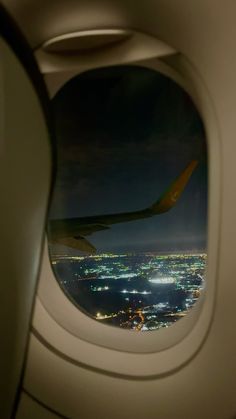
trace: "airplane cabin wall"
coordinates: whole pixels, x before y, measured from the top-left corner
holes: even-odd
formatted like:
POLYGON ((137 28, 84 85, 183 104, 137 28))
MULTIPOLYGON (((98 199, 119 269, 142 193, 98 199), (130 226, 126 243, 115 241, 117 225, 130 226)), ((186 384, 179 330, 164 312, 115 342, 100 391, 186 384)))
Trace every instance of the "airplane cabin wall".
MULTIPOLYGON (((139 415, 151 419, 205 418, 228 419, 235 417, 236 411, 235 389, 236 373, 236 322, 235 309, 236 303, 235 260, 236 238, 236 190, 234 186, 236 145, 235 139, 236 125, 235 111, 236 107, 236 56, 235 51, 236 29, 235 23, 236 5, 234 1, 226 2, 207 0, 190 1, 150 0, 134 3, 130 0, 107 2, 95 1, 89 5, 85 2, 62 1, 40 2, 40 9, 35 23, 33 2, 23 2, 17 5, 13 0, 5 0, 5 4, 15 17, 34 48, 54 35, 75 30, 101 26, 134 28, 141 32, 150 34, 165 42, 181 53, 194 69, 206 91, 214 113, 216 129, 219 134, 219 144, 211 138, 209 161, 209 184, 210 200, 209 211, 210 231, 209 238, 210 274, 215 285, 214 307, 209 308, 211 320, 206 334, 197 350, 185 363, 167 373, 149 377, 135 377, 131 374, 122 376, 101 368, 94 368, 92 363, 74 362, 47 342, 47 338, 40 340, 36 332, 31 334, 23 387, 40 402, 68 418, 128 418, 139 415), (213 233, 219 229, 219 237, 213 233), (217 206, 212 205, 217 198, 217 206), (211 247, 218 251, 212 253, 211 247)), ((32 417, 23 393, 16 419, 27 419, 32 417)), ((54 341, 60 343, 59 333, 63 337, 63 330, 50 330, 51 323, 42 320, 45 336, 52 334, 54 341)), ((130 369, 129 356, 124 354, 121 370, 130 369)), ((176 66, 176 70, 184 72, 181 62, 170 60, 168 64, 176 66)), ((137 358, 144 367, 147 360, 144 354, 138 354, 137 358)), ((82 344, 77 351, 77 359, 84 359, 82 344)), ((113 349, 104 349, 107 358, 113 357, 113 349)), ((178 352, 180 346, 176 345, 172 350, 178 352)), ((96 355, 96 344, 91 348, 96 355)), ((40 314, 36 307, 35 318, 40 314)), ((97 347, 98 353, 102 351, 101 347, 97 347)), ((204 302, 208 308, 208 299, 204 302)), ((68 316, 65 309, 63 315, 68 316)))

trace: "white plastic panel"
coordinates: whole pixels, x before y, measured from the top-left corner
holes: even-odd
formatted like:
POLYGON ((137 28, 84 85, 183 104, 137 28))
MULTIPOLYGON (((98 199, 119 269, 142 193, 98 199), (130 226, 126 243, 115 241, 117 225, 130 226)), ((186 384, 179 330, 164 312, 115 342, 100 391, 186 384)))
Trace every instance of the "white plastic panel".
POLYGON ((205 88, 197 74, 183 56, 173 56, 172 60, 176 68, 175 70, 162 62, 156 60, 142 61, 142 65, 159 70, 169 75, 188 91, 195 103, 202 117, 205 124, 210 159, 209 163, 210 167, 210 189, 209 208, 214 207, 214 212, 209 220, 208 235, 210 246, 208 257, 207 285, 205 295, 188 315, 169 329, 163 329, 155 332, 140 334, 130 333, 125 330, 119 330, 96 323, 80 311, 65 296, 55 280, 51 267, 46 246, 41 274, 41 278, 38 292, 40 300, 36 307, 34 322, 34 328, 51 346, 75 361, 124 375, 147 376, 154 376, 167 373, 174 369, 178 368, 193 356, 201 345, 210 325, 213 308, 216 283, 217 256, 218 232, 215 227, 219 219, 219 182, 215 182, 220 176, 218 161, 219 155, 218 129, 211 101, 205 88), (145 363, 140 363, 136 353, 147 353, 145 363), (104 347, 113 349, 110 358, 104 355, 104 347), (129 351, 129 366, 121 360, 127 356, 129 351), (212 179, 212 171, 217 173, 217 178, 212 179), (47 334, 45 325, 51 325, 47 334), (59 328, 52 324, 55 320, 58 324, 59 328), (63 338, 63 327, 66 331, 63 338), (48 314, 54 319, 47 318, 48 314), (214 152, 214 160, 211 158, 214 152), (77 341, 74 337, 80 338, 77 341), (164 351, 167 347, 169 351, 164 351))
MULTIPOLYGON (((127 419, 136 415, 156 419, 188 418, 195 419, 203 418, 226 419, 234 418, 236 412, 235 389, 236 365, 235 268, 236 228, 235 218, 236 210, 236 190, 234 186, 235 173, 236 91, 235 77, 236 71, 235 43, 236 35, 235 16, 236 10, 234 1, 226 2, 207 0, 192 1, 186 0, 159 0, 135 3, 131 0, 108 2, 82 0, 76 3, 72 0, 58 4, 57 0, 49 2, 41 1, 38 7, 37 23, 33 18, 35 14, 35 3, 29 1, 18 4, 13 0, 6 1, 17 16, 34 46, 53 36, 69 31, 88 28, 111 23, 115 26, 135 27, 144 32, 149 32, 173 46, 190 61, 201 81, 204 91, 200 86, 195 84, 195 89, 208 132, 210 156, 210 166, 209 253, 210 262, 208 276, 209 292, 206 306, 207 318, 212 320, 196 356, 189 358, 189 362, 166 376, 143 380, 122 379, 108 374, 96 373, 84 367, 66 361, 32 337, 24 386, 36 396, 69 417, 88 419, 95 417, 103 419, 107 417, 127 419), (212 308, 213 288, 210 288, 212 282, 217 284, 215 291, 214 312, 212 308), (210 100, 205 103, 206 91, 210 100)), ((185 76, 189 75, 188 66, 181 58, 171 63, 185 76)), ((41 331, 46 334, 47 323, 43 323, 41 331)), ((140 363, 145 364, 144 357, 140 354, 140 363)), ((183 347, 183 354, 189 353, 188 348, 183 347)), ((64 316, 70 308, 64 306, 64 316)), ((205 322, 198 326, 204 330, 205 322)), ((94 357, 98 353, 95 344, 94 357)), ((59 299, 60 304, 64 305, 63 299, 59 299)), ((94 364, 91 357, 90 365, 94 364)))
POLYGON ((61 418, 61 417, 49 410, 44 406, 35 400, 26 393, 22 391, 19 404, 16 416, 16 419, 52 419, 61 418))
MULTIPOLYGON (((121 418, 128 419, 136 415, 150 419, 181 419, 186 418, 197 419, 201 418, 230 419, 234 417, 235 409, 235 362, 234 347, 229 347, 225 350, 223 342, 217 342, 218 338, 208 339, 203 348, 195 358, 182 368, 169 375, 156 379, 131 379, 127 377, 116 377, 111 374, 103 374, 90 368, 84 368, 61 358, 51 351, 32 336, 24 386, 32 395, 70 419, 90 419, 95 417, 99 419, 110 418, 117 419, 121 418), (223 360, 222 355, 223 351, 227 357, 223 360), (223 363, 224 367, 219 370, 219 366, 223 363)), ((140 356, 140 363, 145 362, 140 356)), ((228 331, 225 330, 226 340, 228 331)))
POLYGON ((156 57, 161 57, 176 54, 176 50, 163 42, 149 35, 135 31, 132 31, 132 36, 123 42, 107 48, 95 50, 90 53, 84 54, 69 55, 65 58, 59 54, 53 53, 50 54, 46 52, 41 48, 35 51, 35 55, 40 67, 42 74, 48 74, 66 71, 74 71, 76 72, 90 68, 95 68, 100 66, 122 64, 135 62, 141 60, 145 60, 156 57))
POLYGON ((50 155, 49 136, 44 114, 34 85, 18 56, 4 39, 0 36, 0 115, 0 179, 1 201, 0 215, 1 219, 0 266, 0 275, 1 279, 0 288, 1 297, 0 312, 1 351, 0 364, 1 375, 0 380, 1 394, 0 392, 1 417, 9 418, 20 381, 24 361, 31 316, 42 246, 44 222, 44 218, 46 214, 50 180, 50 155))

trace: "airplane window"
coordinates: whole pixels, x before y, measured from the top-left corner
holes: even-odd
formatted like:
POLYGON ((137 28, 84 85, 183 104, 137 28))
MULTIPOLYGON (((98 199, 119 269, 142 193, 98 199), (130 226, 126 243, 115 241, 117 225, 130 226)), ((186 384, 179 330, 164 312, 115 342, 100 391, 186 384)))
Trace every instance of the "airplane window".
POLYGON ((154 70, 137 66, 115 66, 107 68, 90 70, 73 78, 62 87, 52 101, 57 138, 57 161, 58 167, 48 222, 49 255, 55 276, 59 284, 71 301, 92 318, 102 323, 136 331, 149 331, 170 326, 185 315, 198 299, 205 285, 207 218, 207 151, 205 133, 201 118, 189 95, 172 79, 154 70))

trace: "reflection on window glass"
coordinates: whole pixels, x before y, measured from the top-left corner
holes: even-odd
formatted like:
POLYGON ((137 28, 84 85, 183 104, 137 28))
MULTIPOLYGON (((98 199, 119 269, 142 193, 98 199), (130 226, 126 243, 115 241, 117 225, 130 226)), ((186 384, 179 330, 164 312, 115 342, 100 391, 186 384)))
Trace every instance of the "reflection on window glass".
POLYGON ((199 298, 203 289, 206 259, 207 193, 207 156, 205 134, 201 119, 192 101, 186 92, 171 79, 153 70, 136 66, 119 66, 93 70, 74 77, 58 92, 53 101, 58 152, 58 169, 48 224, 49 253, 53 269, 58 282, 69 298, 87 314, 101 323, 138 331, 155 330, 172 324, 183 317, 199 298))

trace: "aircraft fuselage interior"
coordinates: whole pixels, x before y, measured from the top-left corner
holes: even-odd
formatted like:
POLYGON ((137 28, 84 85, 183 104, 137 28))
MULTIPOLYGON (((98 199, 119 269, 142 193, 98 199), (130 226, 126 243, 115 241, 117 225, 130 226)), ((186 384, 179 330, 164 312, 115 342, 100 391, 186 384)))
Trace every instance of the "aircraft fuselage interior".
POLYGON ((91 0, 2 0, 0 7, 0 166, 1 204, 0 323, 1 327, 0 366, 0 419, 119 419, 138 417, 149 419, 236 419, 236 190, 235 183, 236 82, 236 5, 235 1, 205 0, 91 0))

